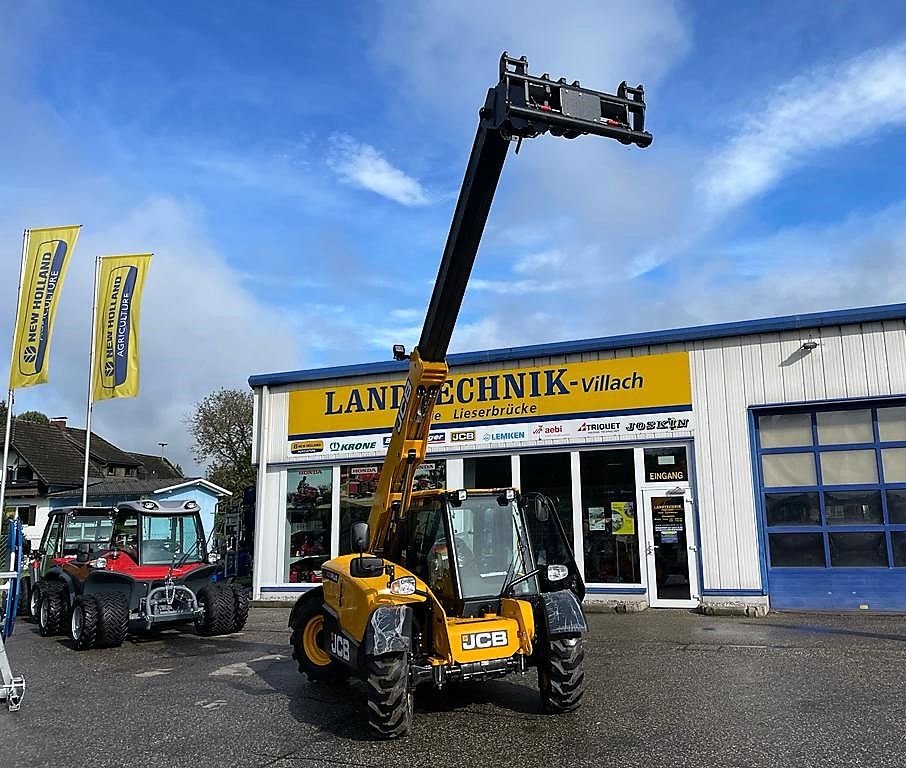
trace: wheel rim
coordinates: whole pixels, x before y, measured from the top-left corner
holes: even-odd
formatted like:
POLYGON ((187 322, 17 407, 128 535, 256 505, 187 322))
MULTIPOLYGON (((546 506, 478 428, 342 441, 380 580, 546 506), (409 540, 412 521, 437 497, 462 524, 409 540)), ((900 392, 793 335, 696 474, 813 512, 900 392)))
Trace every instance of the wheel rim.
POLYGON ((319 615, 314 617, 305 625, 302 638, 303 650, 307 658, 313 663, 319 666, 327 666, 331 661, 331 657, 321 648, 321 640, 323 636, 323 629, 324 621, 322 616, 319 615))
POLYGON ((72 636, 74 640, 79 640, 82 634, 83 622, 82 607, 77 605, 73 610, 71 622, 72 636))
POLYGON ((29 606, 30 612, 32 617, 37 616, 40 610, 39 595, 40 594, 37 589, 33 589, 30 598, 29 602, 29 606))
POLYGON ((40 606, 39 617, 39 622, 41 627, 47 627, 48 622, 49 618, 49 610, 48 599, 44 598, 41 602, 40 606))

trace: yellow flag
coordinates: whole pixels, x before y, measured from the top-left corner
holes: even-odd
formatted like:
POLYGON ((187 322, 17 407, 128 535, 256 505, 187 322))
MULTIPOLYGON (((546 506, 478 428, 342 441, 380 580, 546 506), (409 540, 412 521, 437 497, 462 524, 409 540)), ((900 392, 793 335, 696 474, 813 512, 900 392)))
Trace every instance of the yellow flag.
POLYGON ((47 382, 50 344, 56 308, 69 260, 76 243, 80 226, 28 229, 12 354, 10 377, 10 390, 47 382))
POLYGON ((139 321, 142 290, 151 254, 101 257, 100 264, 95 324, 95 361, 92 375, 94 401, 117 397, 135 397, 139 393, 139 321))

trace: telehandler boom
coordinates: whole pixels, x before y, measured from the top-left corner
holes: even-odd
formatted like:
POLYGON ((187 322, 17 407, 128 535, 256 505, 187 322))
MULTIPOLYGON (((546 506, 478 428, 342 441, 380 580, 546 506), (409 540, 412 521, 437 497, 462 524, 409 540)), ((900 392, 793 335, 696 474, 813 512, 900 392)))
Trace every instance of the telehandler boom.
POLYGON ((644 89, 620 84, 615 95, 595 91, 567 81, 529 75, 526 57, 516 59, 502 54, 497 85, 488 91, 419 342, 409 357, 409 372, 368 523, 352 526, 352 555, 337 557, 322 565, 323 585, 298 599, 289 618, 294 658, 311 679, 328 681, 356 674, 367 686, 370 724, 375 734, 386 738, 406 735, 411 728, 414 689, 423 682, 441 688, 449 680, 488 679, 537 667, 543 707, 560 713, 578 708, 584 688, 582 635, 588 629, 580 606, 585 587, 551 501, 538 495, 523 497, 514 489, 413 491, 415 470, 425 457, 436 400, 447 379, 446 353, 510 143, 548 133, 570 139, 588 133, 647 148, 653 137, 644 130, 644 89))

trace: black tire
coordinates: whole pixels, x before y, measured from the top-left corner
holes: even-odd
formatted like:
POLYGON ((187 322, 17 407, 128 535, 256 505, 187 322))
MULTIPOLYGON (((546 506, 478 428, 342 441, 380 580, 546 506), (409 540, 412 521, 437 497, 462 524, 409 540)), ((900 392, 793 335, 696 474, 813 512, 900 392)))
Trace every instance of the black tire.
POLYGON ((31 604, 32 584, 30 578, 20 579, 18 600, 17 609, 17 615, 23 617, 31 616, 31 604))
POLYGON ((45 582, 41 588, 41 601, 39 605, 39 613, 38 622, 40 634, 44 636, 53 636, 59 633, 67 611, 67 602, 64 596, 64 585, 56 582, 45 582))
POLYGON ((538 667, 539 685, 543 707, 548 713, 563 713, 576 710, 580 706, 585 686, 584 663, 584 645, 581 637, 565 637, 550 640, 547 651, 538 667))
POLYGON ((368 657, 366 662, 367 670, 367 685, 369 716, 369 724, 374 734, 383 739, 391 739, 408 735, 411 729, 413 714, 413 693, 409 690, 408 679, 408 653, 395 653, 374 657, 368 657))
POLYGON ((40 608, 40 603, 42 598, 41 583, 39 582, 33 586, 30 594, 29 603, 29 614, 33 622, 37 623, 39 618, 40 608))
POLYGON ((312 682, 339 682, 346 679, 350 673, 341 663, 329 656, 324 646, 323 631, 324 614, 320 590, 317 595, 308 595, 296 615, 290 639, 292 650, 292 656, 297 662, 299 672, 306 674, 312 682))
POLYGON ((231 590, 224 590, 221 585, 213 584, 207 584, 199 590, 196 597, 200 606, 203 610, 202 614, 195 619, 195 628, 197 633, 203 636, 214 636, 228 633, 231 629, 233 621, 233 598, 231 590))
POLYGON ((99 633, 99 613, 98 603, 94 595, 80 595, 75 600, 70 621, 70 633, 76 650, 88 650, 96 646, 99 633))
POLYGON ((233 599, 233 618, 231 632, 238 632, 243 629, 247 621, 249 610, 249 600, 247 595, 243 588, 235 584, 230 583, 227 587, 232 593, 233 599))
POLYGON ((94 595, 99 617, 96 646, 101 647, 108 647, 112 648, 121 646, 127 635, 129 618, 129 606, 125 595, 119 592, 107 592, 94 595))

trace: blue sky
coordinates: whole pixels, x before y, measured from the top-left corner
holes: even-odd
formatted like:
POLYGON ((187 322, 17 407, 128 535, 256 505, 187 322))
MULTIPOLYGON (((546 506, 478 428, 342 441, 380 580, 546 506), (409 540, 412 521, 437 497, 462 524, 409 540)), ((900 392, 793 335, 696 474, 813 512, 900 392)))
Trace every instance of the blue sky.
POLYGON ((22 228, 81 222, 83 232, 62 296, 52 351, 50 384, 17 393, 17 410, 36 408, 83 425, 94 255, 153 250, 142 318, 142 395, 97 405, 96 431, 132 450, 155 452, 159 441, 169 442, 168 455, 192 469, 183 421, 193 403, 218 386, 243 387, 249 374, 387 359, 391 344, 416 342, 485 93, 495 82, 500 51, 527 56, 531 69, 611 92, 622 79, 645 83, 653 145, 646 151, 587 136, 571 142, 542 136, 508 159, 451 348, 462 351, 906 300, 906 141, 906 5, 891 2, 633 3, 543 3, 413 2, 131 3, 29 0, 4 7, 0 39, 0 239, 0 330, 0 353, 8 358, 22 228))

